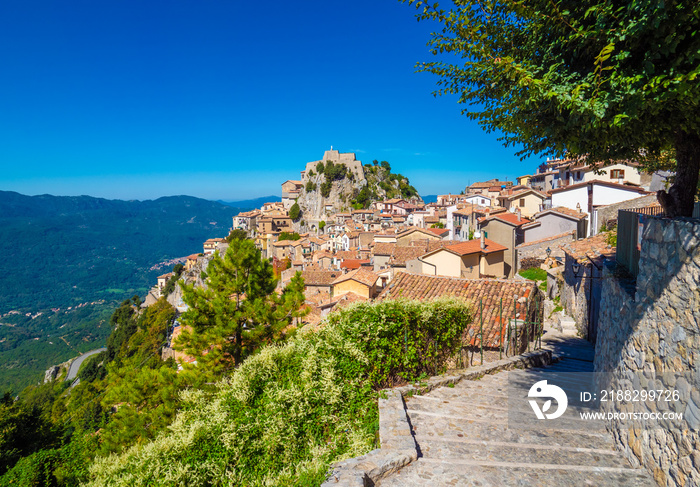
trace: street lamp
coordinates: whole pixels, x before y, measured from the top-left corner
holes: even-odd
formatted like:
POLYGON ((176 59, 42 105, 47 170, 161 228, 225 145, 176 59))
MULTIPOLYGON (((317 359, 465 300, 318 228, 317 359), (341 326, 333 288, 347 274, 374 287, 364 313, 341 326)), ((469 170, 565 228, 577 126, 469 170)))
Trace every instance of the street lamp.
POLYGON ((546 250, 547 258, 549 258, 551 253, 551 248, 549 247, 548 246, 546 250))
POLYGON ((580 269, 580 265, 578 262, 574 262, 572 265, 572 270, 575 278, 577 276, 580 269))

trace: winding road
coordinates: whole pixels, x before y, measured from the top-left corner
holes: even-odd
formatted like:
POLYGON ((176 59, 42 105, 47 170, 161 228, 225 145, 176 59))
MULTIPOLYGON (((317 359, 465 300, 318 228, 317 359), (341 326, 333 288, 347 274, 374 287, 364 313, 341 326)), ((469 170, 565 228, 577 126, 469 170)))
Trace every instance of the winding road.
POLYGON ((77 374, 83 361, 90 356, 94 355, 107 350, 105 347, 97 349, 85 353, 80 356, 73 361, 69 369, 68 374, 65 380, 70 381, 74 380, 77 376, 77 374))

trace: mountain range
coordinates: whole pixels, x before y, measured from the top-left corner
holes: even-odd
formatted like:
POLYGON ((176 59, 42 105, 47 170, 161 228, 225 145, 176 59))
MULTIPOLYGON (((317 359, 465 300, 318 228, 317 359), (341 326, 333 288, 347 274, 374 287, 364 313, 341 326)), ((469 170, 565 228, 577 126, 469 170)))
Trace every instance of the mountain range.
POLYGON ((143 201, 109 200, 87 196, 69 197, 45 195, 30 196, 0 190, 0 253, 4 262, 0 276, 0 391, 7 387, 19 388, 39 378, 45 368, 102 344, 109 332, 108 317, 118 303, 135 295, 143 297, 158 276, 172 269, 172 260, 202 251, 202 244, 207 238, 227 236, 232 223, 232 216, 256 206, 238 207, 188 196, 175 196, 143 201))

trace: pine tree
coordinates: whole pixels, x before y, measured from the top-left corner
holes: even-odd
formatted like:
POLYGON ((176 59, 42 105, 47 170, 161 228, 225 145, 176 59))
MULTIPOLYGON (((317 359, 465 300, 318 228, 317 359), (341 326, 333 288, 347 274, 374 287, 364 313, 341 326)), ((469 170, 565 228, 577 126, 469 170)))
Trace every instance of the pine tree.
POLYGON ((184 302, 190 307, 182 316, 183 332, 173 346, 197 359, 197 369, 200 374, 210 377, 218 377, 225 371, 240 364, 245 357, 255 351, 260 345, 276 341, 284 337, 284 330, 289 324, 303 302, 303 278, 296 276, 291 287, 287 287, 279 297, 275 292, 276 283, 270 263, 262 259, 259 251, 250 240, 233 241, 224 256, 215 255, 203 277, 206 283, 204 287, 182 285, 184 302))

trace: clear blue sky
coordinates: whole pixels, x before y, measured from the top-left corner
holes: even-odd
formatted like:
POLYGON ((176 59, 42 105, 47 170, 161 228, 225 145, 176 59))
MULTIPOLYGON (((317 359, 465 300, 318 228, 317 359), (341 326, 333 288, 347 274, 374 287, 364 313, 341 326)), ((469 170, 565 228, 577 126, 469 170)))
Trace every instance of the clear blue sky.
POLYGON ((534 157, 522 162, 507 148, 462 115, 454 97, 432 97, 436 78, 429 74, 415 72, 415 62, 432 59, 426 44, 432 25, 415 21, 414 8, 394 0, 327 0, 248 2, 236 0, 170 1, 20 0, 0 3, 0 162, 0 189, 30 194, 87 195, 124 199, 149 199, 181 193, 211 199, 235 200, 280 193, 280 182, 298 177, 306 162, 319 159, 331 145, 342 152, 355 152, 362 162, 387 159, 394 170, 408 176, 421 194, 459 192, 468 182, 489 177, 510 178, 532 172, 539 163, 534 157))

